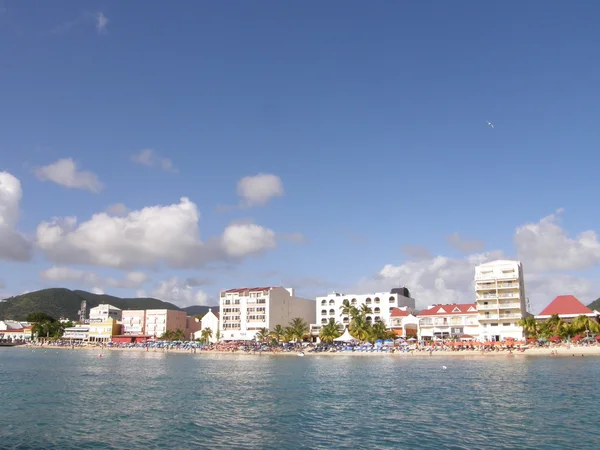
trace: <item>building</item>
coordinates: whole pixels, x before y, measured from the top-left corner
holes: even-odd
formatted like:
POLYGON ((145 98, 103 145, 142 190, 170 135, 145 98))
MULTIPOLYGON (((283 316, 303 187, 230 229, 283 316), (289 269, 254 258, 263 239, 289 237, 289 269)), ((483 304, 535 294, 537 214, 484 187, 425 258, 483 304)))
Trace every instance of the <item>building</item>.
POLYGON ((180 330, 184 332, 186 340, 191 336, 186 331, 188 323, 186 312, 184 311, 161 309, 145 310, 145 324, 144 329, 146 334, 158 339, 167 331, 175 331, 180 330))
POLYGON ((201 321, 201 326, 199 330, 194 333, 194 339, 201 339, 201 334, 203 330, 210 328, 212 332, 212 336, 209 340, 210 343, 215 343, 219 341, 220 335, 220 317, 219 312, 213 312, 211 307, 209 310, 202 318, 201 321))
MULTIPOLYGON (((187 340, 194 340, 195 333, 201 330, 201 321, 195 317, 191 316, 186 316, 186 327, 184 331, 185 336, 187 340)), ((215 335, 218 331, 214 331, 215 335)))
POLYGON ((394 308, 393 309, 390 316, 389 327, 397 336, 407 338, 413 337, 417 338, 419 334, 418 332, 419 328, 419 318, 413 314, 411 309, 404 307, 394 308))
POLYGON ((10 320, 2 320, 0 323, 0 340, 17 341, 31 340, 32 336, 32 325, 27 322, 22 322, 10 320))
POLYGON ((95 322, 105 322, 108 318, 112 318, 117 321, 120 321, 122 317, 122 313, 121 309, 111 305, 107 304, 101 304, 96 307, 90 309, 89 316, 90 323, 95 322))
POLYGON ((111 341, 114 335, 119 335, 121 331, 121 325, 114 318, 110 317, 102 322, 91 322, 89 325, 88 340, 91 342, 97 342, 106 343, 111 341))
POLYGON ((480 338, 484 340, 499 341, 509 338, 519 339, 523 338, 523 329, 518 324, 521 318, 528 316, 522 263, 517 261, 499 260, 479 265, 475 268, 475 288, 476 306, 478 313, 478 319, 480 323, 480 338))
POLYGON ((475 340, 479 337, 480 331, 479 315, 475 303, 470 304, 455 304, 437 305, 429 306, 418 314, 419 336, 419 340, 447 339, 466 338, 475 340))
POLYGON ((288 326, 290 321, 295 318, 301 318, 309 324, 315 322, 315 301, 307 299, 296 297, 293 288, 273 287, 257 287, 255 288, 241 288, 224 291, 220 295, 220 304, 221 320, 219 324, 220 336, 222 340, 253 340, 259 329, 266 328, 272 330, 276 325, 288 326))
POLYGON ((123 310, 121 319, 122 329, 122 333, 125 335, 145 335, 146 310, 123 310))
POLYGON ((61 339, 70 340, 83 341, 87 341, 89 338, 90 325, 77 325, 79 326, 69 327, 65 328, 64 333, 61 339))
POLYGON ((311 325, 311 334, 318 335, 321 326, 327 324, 330 318, 332 318, 346 326, 350 324, 350 319, 349 315, 342 315, 342 308, 345 303, 360 309, 364 304, 372 309, 372 314, 367 314, 367 321, 372 322, 376 322, 383 321, 389 328, 391 315, 394 308, 407 308, 412 311, 415 307, 415 299, 410 297, 409 289, 403 288, 396 288, 388 292, 383 292, 368 294, 353 294, 349 295, 337 292, 333 292, 327 295, 316 298, 316 310, 317 323, 311 325))
POLYGON ((571 295, 563 295, 557 297, 543 310, 539 314, 534 317, 538 320, 545 320, 550 319, 553 315, 557 315, 566 322, 569 322, 579 316, 586 316, 596 321, 600 321, 600 313, 597 311, 593 311, 582 303, 575 297, 571 295))

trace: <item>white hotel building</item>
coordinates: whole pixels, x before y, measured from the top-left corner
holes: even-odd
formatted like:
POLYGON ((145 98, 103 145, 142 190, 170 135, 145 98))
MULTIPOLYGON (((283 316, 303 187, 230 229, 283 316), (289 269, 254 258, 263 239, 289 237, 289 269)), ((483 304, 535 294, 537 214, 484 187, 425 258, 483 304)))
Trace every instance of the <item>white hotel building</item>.
POLYGON ((408 308, 411 312, 415 307, 415 299, 410 297, 408 289, 404 288, 395 288, 388 292, 383 292, 368 294, 353 294, 349 295, 337 292, 333 292, 327 295, 316 298, 316 315, 317 323, 311 324, 311 334, 318 335, 321 326, 327 324, 330 318, 334 319, 345 326, 349 326, 350 320, 348 315, 341 315, 343 301, 347 299, 350 305, 359 308, 363 305, 369 306, 374 313, 367 315, 367 320, 371 322, 377 322, 382 321, 389 327, 392 325, 390 320, 392 312, 395 308, 408 308))
POLYGON ((523 339, 523 329, 517 324, 521 318, 528 316, 522 264, 517 261, 499 260, 479 265, 475 269, 475 283, 476 305, 478 313, 478 319, 480 326, 480 340, 500 341, 507 338, 523 339))
POLYGON ((266 328, 271 330, 277 325, 284 327, 288 326, 290 321, 295 318, 302 318, 308 324, 315 322, 315 301, 307 299, 296 297, 293 288, 273 287, 257 287, 255 288, 241 288, 224 291, 220 295, 220 338, 225 341, 254 340, 259 329, 266 328))

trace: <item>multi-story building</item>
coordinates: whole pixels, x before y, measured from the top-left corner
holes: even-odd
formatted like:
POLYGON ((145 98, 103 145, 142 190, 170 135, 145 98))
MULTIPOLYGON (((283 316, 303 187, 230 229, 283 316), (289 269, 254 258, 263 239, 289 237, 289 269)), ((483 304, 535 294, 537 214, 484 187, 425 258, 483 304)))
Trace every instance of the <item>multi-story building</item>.
POLYGON ((389 327, 391 325, 390 320, 391 315, 394 308, 408 308, 411 312, 415 307, 415 299, 410 297, 409 289, 403 288, 395 288, 388 292, 383 292, 368 294, 346 294, 335 292, 316 298, 316 310, 317 323, 311 325, 311 334, 318 335, 321 326, 327 324, 330 318, 332 318, 346 326, 350 324, 350 318, 348 314, 342 314, 344 304, 348 304, 360 309, 364 305, 370 308, 373 313, 366 315, 367 321, 372 323, 382 321, 389 327))
POLYGON ((523 339, 523 329, 518 324, 521 318, 528 316, 522 264, 518 261, 498 260, 479 265, 475 269, 475 283, 476 305, 480 327, 480 339, 485 340, 500 341, 507 338, 523 339))
POLYGON ((111 341, 113 336, 119 334, 121 327, 115 319, 111 317, 101 322, 96 321, 89 324, 88 339, 91 342, 97 342, 106 343, 111 341))
POLYGON ((222 340, 230 341, 235 340, 250 340, 255 339, 256 333, 263 328, 273 329, 276 325, 287 326, 292 319, 301 318, 309 324, 315 321, 315 302, 312 300, 296 297, 293 288, 273 287, 258 287, 254 288, 241 288, 224 291, 220 295, 220 336, 222 340))
POLYGON ((121 323, 122 325, 122 334, 127 335, 145 335, 146 310, 123 310, 122 313, 121 323))
POLYGON ((109 304, 101 304, 96 307, 90 309, 89 316, 90 323, 95 322, 103 322, 110 318, 112 318, 117 321, 120 321, 122 316, 122 311, 118 308, 109 304))
POLYGON ((423 340, 464 338, 477 340, 479 338, 480 326, 478 318, 479 314, 476 308, 476 303, 471 304, 457 304, 435 305, 429 306, 418 314, 418 319, 419 339, 423 340))
POLYGON ((162 309, 145 310, 145 334, 159 339, 166 331, 175 331, 179 329, 183 331, 187 340, 190 336, 186 333, 187 325, 187 316, 185 311, 170 310, 162 309))
POLYGON ((390 317, 389 327, 397 336, 405 338, 418 337, 419 325, 419 318, 413 314, 412 310, 407 307, 402 307, 400 308, 393 308, 390 317))

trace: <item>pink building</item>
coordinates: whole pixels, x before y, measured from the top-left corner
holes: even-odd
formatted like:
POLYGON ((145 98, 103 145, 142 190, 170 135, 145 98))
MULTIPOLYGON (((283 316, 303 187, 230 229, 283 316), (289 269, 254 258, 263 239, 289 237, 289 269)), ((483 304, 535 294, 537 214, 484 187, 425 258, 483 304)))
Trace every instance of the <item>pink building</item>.
POLYGON ((193 340, 194 338, 194 333, 202 329, 202 324, 200 320, 195 318, 196 317, 187 316, 186 321, 186 325, 185 334, 186 340, 193 340))

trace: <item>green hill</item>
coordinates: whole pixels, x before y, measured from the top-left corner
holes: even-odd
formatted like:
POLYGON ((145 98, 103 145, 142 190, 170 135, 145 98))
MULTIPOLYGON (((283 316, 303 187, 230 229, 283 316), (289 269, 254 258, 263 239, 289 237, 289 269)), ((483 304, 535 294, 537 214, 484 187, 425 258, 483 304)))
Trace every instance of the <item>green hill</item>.
POLYGON ((193 310, 195 315, 207 312, 209 307, 194 306, 183 309, 171 303, 152 298, 120 298, 104 294, 100 295, 78 290, 73 291, 63 288, 51 288, 12 297, 0 302, 0 319, 24 320, 29 313, 42 312, 56 318, 67 318, 73 320, 78 319, 78 313, 82 300, 86 300, 88 309, 103 303, 108 303, 121 309, 157 309, 180 310, 193 310))
POLYGON ((594 311, 595 310, 596 310, 600 311, 600 297, 593 302, 586 306, 589 308, 594 311))

